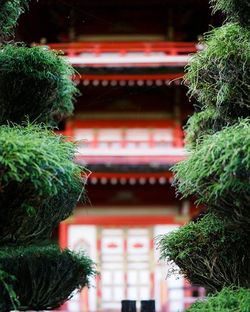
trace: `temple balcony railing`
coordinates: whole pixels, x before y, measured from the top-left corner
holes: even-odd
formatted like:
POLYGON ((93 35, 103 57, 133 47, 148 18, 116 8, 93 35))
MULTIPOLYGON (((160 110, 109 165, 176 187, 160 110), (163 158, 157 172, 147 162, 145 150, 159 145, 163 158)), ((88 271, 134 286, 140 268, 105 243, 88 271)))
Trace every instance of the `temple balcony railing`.
POLYGON ((162 121, 156 120, 127 120, 106 120, 100 121, 94 120, 78 121, 72 121, 67 125, 66 130, 62 133, 77 142, 78 150, 76 157, 77 161, 86 164, 98 164, 102 163, 119 164, 149 164, 147 163, 173 164, 185 158, 187 153, 184 147, 184 135, 181 126, 173 120, 166 120, 162 121))
POLYGON ((187 64, 190 54, 197 52, 199 46, 192 42, 74 42, 70 43, 55 43, 49 44, 49 47, 55 50, 58 50, 63 52, 71 64, 76 67, 85 67, 83 66, 92 67, 130 67, 153 66, 151 67, 160 66, 184 66, 187 64))

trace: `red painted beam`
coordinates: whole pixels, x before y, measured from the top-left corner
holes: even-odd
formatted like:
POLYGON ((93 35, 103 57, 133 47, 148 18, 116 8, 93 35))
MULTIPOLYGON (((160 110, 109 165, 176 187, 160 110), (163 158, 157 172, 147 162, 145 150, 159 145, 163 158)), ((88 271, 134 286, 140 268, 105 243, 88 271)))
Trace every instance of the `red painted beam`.
POLYGON ((128 75, 128 74, 109 75, 103 74, 104 75, 94 74, 95 75, 84 74, 76 75, 74 78, 76 79, 94 81, 94 80, 103 81, 103 80, 110 81, 114 81, 112 80, 119 81, 131 81, 129 80, 138 81, 146 81, 150 80, 154 81, 161 80, 169 80, 182 79, 184 74, 183 72, 178 73, 155 74, 138 74, 134 75, 132 74, 128 75))
MULTIPOLYGON (((68 219, 60 224, 60 226, 67 226, 72 224, 77 225, 81 224, 90 225, 90 224, 95 225, 117 225, 146 226, 160 224, 177 224, 181 225, 185 223, 177 220, 175 216, 164 216, 166 215, 158 216, 102 216, 89 216, 76 216, 68 219)), ((62 242, 60 236, 60 242, 62 242)))
POLYGON ((67 125, 66 129, 71 128, 77 129, 82 128, 100 128, 98 129, 107 128, 127 128, 125 129, 132 128, 172 128, 176 127, 176 121, 171 119, 167 120, 129 120, 131 119, 126 120, 110 119, 100 120, 94 119, 96 120, 87 120, 81 119, 83 120, 76 119, 78 120, 72 120, 71 124, 67 125))
POLYGON ((92 172, 92 173, 89 178, 98 178, 96 179, 105 178, 109 179, 114 178, 118 178, 116 179, 123 178, 128 179, 132 178, 139 179, 143 177, 144 178, 159 178, 163 177, 169 179, 173 177, 173 173, 169 171, 164 171, 166 172, 159 172, 161 173, 155 172, 110 172, 92 172))
POLYGON ((145 54, 149 54, 153 52, 164 52, 171 55, 186 54, 193 53, 197 51, 196 43, 192 42, 141 42, 82 42, 60 43, 50 43, 49 45, 52 49, 61 50, 70 55, 73 55, 85 52, 92 53, 97 55, 101 53, 113 52, 117 52, 121 54, 125 54, 129 52, 144 52, 145 54))

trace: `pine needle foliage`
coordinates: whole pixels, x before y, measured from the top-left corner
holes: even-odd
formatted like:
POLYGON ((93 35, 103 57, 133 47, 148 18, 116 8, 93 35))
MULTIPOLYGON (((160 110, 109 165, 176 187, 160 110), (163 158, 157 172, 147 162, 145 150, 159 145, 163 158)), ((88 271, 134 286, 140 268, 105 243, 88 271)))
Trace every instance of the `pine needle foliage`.
POLYGON ((174 167, 175 177, 174 184, 180 193, 185 197, 189 195, 196 195, 198 198, 198 203, 204 203, 210 206, 223 207, 228 207, 227 215, 230 215, 236 212, 244 215, 246 224, 249 220, 250 216, 249 209, 250 187, 250 156, 250 119, 244 119, 239 123, 214 134, 206 137, 196 150, 191 154, 189 158, 181 162, 174 167))
POLYGON ((234 224, 227 219, 222 219, 210 212, 197 222, 191 222, 176 231, 161 237, 159 241, 159 246, 161 253, 161 257, 177 264, 182 274, 194 285, 204 286, 208 291, 213 292, 220 291, 223 287, 232 285, 245 287, 249 287, 250 267, 249 235, 245 230, 240 227, 236 228, 234 224))
POLYGON ((13 29, 15 26, 19 17, 25 10, 28 6, 29 0, 0 0, 0 37, 5 37, 9 36, 13 34, 13 29))
POLYGON ((185 141, 187 149, 191 150, 195 148, 198 144, 202 142, 203 138, 207 136, 215 133, 223 129, 224 127, 229 126, 237 122, 238 120, 234 118, 223 118, 218 112, 215 108, 210 107, 200 112, 196 113, 190 117, 185 128, 186 134, 185 141))
POLYGON ((83 168, 72 161, 76 148, 74 143, 65 141, 64 137, 56 135, 49 130, 44 129, 40 126, 36 125, 27 125, 26 127, 18 126, 0 126, 0 185, 1 189, 0 196, 0 244, 7 243, 24 243, 28 241, 32 242, 41 238, 48 237, 53 229, 61 221, 69 216, 75 206, 83 188, 83 181, 81 177, 83 168))
POLYGON ((227 19, 232 21, 239 22, 242 26, 246 27, 250 27, 250 1, 248 0, 210 0, 211 4, 213 8, 213 12, 221 11, 226 14, 228 18, 227 19))
POLYGON ((0 124, 5 124, 9 121, 20 124, 28 118, 30 122, 42 122, 54 126, 63 118, 72 114, 74 97, 78 92, 71 78, 74 73, 72 66, 67 63, 65 59, 56 52, 40 46, 30 48, 26 47, 9 44, 2 47, 0 51, 0 124))
POLYGON ((204 41, 205 49, 192 56, 186 71, 185 80, 189 88, 188 95, 194 97, 201 103, 204 109, 211 107, 215 107, 222 116, 236 117, 248 117, 250 114, 250 100, 249 96, 250 90, 250 32, 235 23, 228 23, 221 27, 213 30, 207 33, 204 41))
POLYGON ((234 288, 224 288, 222 291, 215 295, 210 296, 205 300, 196 302, 186 311, 191 312, 246 312, 250 312, 250 293, 249 289, 241 288, 234 288))
POLYGON ((9 279, 8 283, 14 290, 19 301, 18 306, 13 306, 13 302, 11 301, 8 293, 0 282, 0 311, 9 311, 13 309, 18 309, 19 311, 36 310, 49 310, 57 308, 70 298, 74 290, 81 290, 84 286, 88 286, 90 276, 95 273, 93 262, 83 253, 75 253, 68 250, 60 250, 58 246, 51 245, 47 246, 11 247, 0 248, 0 267, 11 276, 15 276, 15 279, 9 279))
MULTIPOLYGON (((65 138, 54 134, 50 129, 57 126, 58 122, 72 113, 74 99, 78 92, 71 78, 75 74, 74 70, 60 54, 45 47, 26 47, 22 44, 1 44, 0 49, 0 311, 5 312, 12 310, 26 311, 31 310, 50 310, 58 308, 77 291, 88 285, 90 276, 95 274, 93 263, 84 253, 75 253, 68 250, 62 250, 56 245, 45 245, 52 232, 62 220, 66 219, 71 214, 82 194, 86 176, 84 168, 73 161, 76 150, 76 145, 65 138)), ((0 39, 4 39, 13 34, 13 29, 20 14, 27 8, 29 0, 0 0, 0 39)))
MULTIPOLYGON (((20 304, 20 303, 14 290, 13 291, 13 287, 10 283, 10 281, 15 281, 15 277, 7 273, 0 268, 0 288, 2 292, 2 294, 5 293, 5 298, 6 296, 8 297, 8 301, 10 302, 12 307, 16 310, 16 309, 20 304)), ((1 311, 4 311, 3 307, 4 303, 3 305, 1 294, 0 296, 0 307, 1 311)))
POLYGON ((191 57, 189 64, 186 70, 185 81, 189 88, 188 94, 196 99, 199 104, 200 112, 189 119, 186 129, 187 134, 186 141, 189 152, 189 158, 176 165, 173 169, 175 173, 174 184, 177 188, 177 194, 181 193, 183 197, 196 196, 198 204, 204 204, 207 208, 204 217, 200 216, 196 222, 191 222, 173 233, 163 236, 159 239, 159 246, 162 258, 174 263, 179 267, 180 272, 193 284, 205 287, 209 292, 218 294, 202 302, 195 303, 188 311, 193 312, 199 311, 210 312, 250 312, 250 249, 249 232, 250 212, 249 208, 250 194, 250 105, 250 0, 209 0, 215 12, 221 9, 227 16, 227 23, 220 28, 214 29, 204 35, 204 49, 191 57))

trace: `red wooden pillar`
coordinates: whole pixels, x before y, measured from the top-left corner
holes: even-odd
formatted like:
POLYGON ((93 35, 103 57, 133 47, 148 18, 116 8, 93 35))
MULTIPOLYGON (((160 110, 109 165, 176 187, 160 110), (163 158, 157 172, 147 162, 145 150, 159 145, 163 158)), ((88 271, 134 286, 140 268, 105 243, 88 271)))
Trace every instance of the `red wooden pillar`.
POLYGON ((175 127, 174 125, 173 134, 174 139, 173 143, 174 147, 182 147, 184 146, 183 135, 183 131, 181 125, 178 123, 176 123, 175 127))
POLYGON ((66 123, 65 128, 65 133, 64 131, 65 136, 69 137, 72 140, 74 136, 74 124, 72 120, 68 120, 66 123))

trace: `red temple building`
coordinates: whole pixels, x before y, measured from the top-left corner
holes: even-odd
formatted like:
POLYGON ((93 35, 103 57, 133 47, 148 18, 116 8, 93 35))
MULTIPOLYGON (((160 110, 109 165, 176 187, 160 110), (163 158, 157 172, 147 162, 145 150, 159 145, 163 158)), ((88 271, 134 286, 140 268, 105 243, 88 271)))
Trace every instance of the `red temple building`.
POLYGON ((106 0, 78 1, 42 1, 38 4, 34 3, 31 8, 32 14, 23 15, 18 32, 19 37, 31 43, 41 42, 56 50, 62 50, 68 60, 75 68, 77 73, 74 79, 81 93, 76 103, 74 116, 61 125, 60 131, 78 142, 78 153, 75 160, 86 166, 89 172, 86 188, 85 202, 79 205, 71 218, 62 223, 59 229, 59 240, 62 246, 76 250, 85 249, 97 265, 100 275, 92 283, 90 290, 85 289, 64 306, 61 310, 75 312, 120 311, 122 299, 139 300, 155 299, 157 312, 172 312, 183 311, 199 297, 204 296, 203 290, 191 286, 181 276, 168 276, 169 266, 159 261, 159 254, 155 242, 156 237, 171 231, 190 220, 197 212, 192 200, 179 200, 171 183, 172 179, 171 166, 188 156, 184 146, 184 137, 183 126, 193 109, 182 82, 184 67, 187 63, 190 54, 203 47, 196 43, 198 36, 208 29, 209 19, 208 1, 135 0, 119 1, 106 0))

